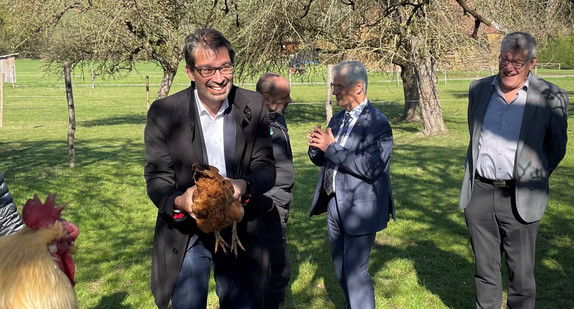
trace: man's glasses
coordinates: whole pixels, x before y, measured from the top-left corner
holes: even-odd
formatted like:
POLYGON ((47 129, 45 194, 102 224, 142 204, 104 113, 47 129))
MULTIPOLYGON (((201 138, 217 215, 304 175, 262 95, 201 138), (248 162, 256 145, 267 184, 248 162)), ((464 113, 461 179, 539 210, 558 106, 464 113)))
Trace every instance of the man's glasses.
POLYGON ((524 62, 514 61, 510 61, 510 60, 505 58, 499 57, 499 63, 503 66, 507 66, 510 62, 515 69, 520 69, 524 66, 524 62))
POLYGON ((339 92, 347 86, 343 85, 336 85, 332 83, 330 84, 332 85, 330 85, 333 92, 335 91, 339 92))
POLYGON ((218 71, 223 75, 233 74, 233 65, 226 65, 221 67, 213 68, 200 68, 193 66, 192 68, 200 74, 203 78, 214 76, 216 71, 218 71))

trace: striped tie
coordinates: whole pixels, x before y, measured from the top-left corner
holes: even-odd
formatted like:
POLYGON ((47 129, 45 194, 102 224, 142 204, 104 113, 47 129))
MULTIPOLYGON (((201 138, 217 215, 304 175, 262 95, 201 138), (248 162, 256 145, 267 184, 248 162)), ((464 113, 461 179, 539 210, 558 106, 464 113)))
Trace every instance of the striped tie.
MULTIPOLYGON (((328 160, 325 164, 325 169, 323 185, 324 189, 329 196, 334 193, 333 179, 334 177, 335 165, 328 160)), ((349 126, 351 120, 351 116, 346 111, 343 126, 340 131, 337 139, 337 143, 340 144, 345 136, 349 126)))

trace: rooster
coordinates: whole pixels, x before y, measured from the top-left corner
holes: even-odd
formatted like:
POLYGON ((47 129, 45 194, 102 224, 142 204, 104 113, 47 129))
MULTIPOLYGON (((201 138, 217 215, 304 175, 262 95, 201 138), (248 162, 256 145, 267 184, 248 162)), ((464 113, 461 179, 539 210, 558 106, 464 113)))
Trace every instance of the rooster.
POLYGON ((231 249, 237 257, 238 245, 241 249, 245 250, 237 235, 237 223, 242 220, 244 213, 242 203, 233 197, 234 191, 233 186, 229 180, 222 177, 217 168, 203 163, 194 163, 192 167, 194 180, 197 187, 193 194, 193 211, 197 225, 203 232, 208 233, 214 232, 215 236, 215 253, 220 245, 226 254, 228 245, 221 236, 220 231, 232 225, 232 238, 231 249))
POLYGON ((26 227, 17 233, 0 238, 0 308, 7 309, 21 309, 31 308, 54 309, 63 309, 78 308, 74 285, 75 266, 70 254, 75 253, 75 244, 79 231, 75 224, 61 218, 61 213, 66 204, 55 207, 55 193, 48 196, 44 204, 36 195, 26 203, 22 210, 22 216, 26 227))

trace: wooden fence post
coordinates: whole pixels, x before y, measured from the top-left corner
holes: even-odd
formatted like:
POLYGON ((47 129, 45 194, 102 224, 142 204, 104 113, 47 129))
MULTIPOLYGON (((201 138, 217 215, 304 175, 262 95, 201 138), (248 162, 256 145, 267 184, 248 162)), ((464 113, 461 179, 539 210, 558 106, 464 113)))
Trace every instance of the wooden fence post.
POLYGON ((328 72, 327 73, 327 81, 326 85, 327 90, 326 97, 326 106, 325 104, 326 115, 327 125, 331 119, 333 115, 332 104, 331 99, 332 101, 332 91, 331 84, 333 80, 332 72, 333 66, 334 65, 328 65, 327 68, 328 72))
POLYGON ((4 85, 5 73, 1 73, 0 76, 0 129, 3 125, 3 114, 4 96, 4 85))
POLYGON ((65 83, 67 100, 68 108, 69 119, 68 134, 68 146, 70 161, 70 166, 71 168, 75 167, 75 159, 74 136, 76 128, 75 111, 72 89, 70 66, 69 62, 65 62, 64 65, 65 83))
POLYGON ((149 76, 146 76, 145 80, 146 90, 146 102, 147 110, 149 110, 150 106, 150 100, 149 83, 149 76))
MULTIPOLYGON (((15 88, 16 80, 15 65, 12 65, 10 69, 11 69, 12 77, 12 88, 15 88)), ((14 63, 13 60, 12 63, 14 63)))
POLYGON ((93 64, 91 67, 91 86, 93 90, 95 87, 95 75, 93 67, 93 64))

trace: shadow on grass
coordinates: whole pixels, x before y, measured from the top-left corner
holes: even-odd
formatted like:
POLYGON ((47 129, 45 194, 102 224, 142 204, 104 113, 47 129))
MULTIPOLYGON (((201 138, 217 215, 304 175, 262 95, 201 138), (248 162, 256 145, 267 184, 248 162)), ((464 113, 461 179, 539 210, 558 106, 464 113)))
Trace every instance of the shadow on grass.
MULTIPOLYGON (((467 145, 465 141, 459 141, 455 147, 432 146, 409 144, 395 145, 391 165, 391 179, 397 210, 397 223, 390 222, 388 228, 378 234, 377 242, 371 255, 371 274, 385 273, 384 268, 396 259, 410 261, 414 267, 419 285, 438 297, 446 308, 474 308, 475 291, 474 277, 474 264, 463 213, 457 206, 467 145), (379 240, 391 238, 389 245, 379 240)), ((571 236, 574 232, 568 223, 573 219, 572 211, 563 206, 571 204, 574 197, 572 192, 574 171, 571 167, 559 166, 551 178, 551 204, 563 205, 555 210, 550 206, 543 219, 538 240, 536 274, 538 291, 537 308, 562 308, 574 303, 574 295, 568 292, 574 288, 574 253, 571 236)), ((288 229, 289 248, 292 265, 292 284, 300 277, 307 276, 298 265, 310 264, 316 267, 308 290, 324 289, 327 297, 338 308, 344 308, 344 298, 333 270, 328 247, 325 215, 308 218, 319 169, 311 164, 305 152, 300 148, 295 154, 296 180, 291 218, 288 229)), ((313 293, 297 286, 298 292, 289 291, 287 304, 300 309, 302 300, 312 301, 313 293)), ((394 133, 411 134, 412 130, 408 124, 393 123, 394 133)), ((376 294, 377 299, 398 297, 399 291, 385 286, 384 295, 376 294)), ((304 124, 306 118, 294 117, 288 126, 304 124)), ((400 114, 400 108, 396 106, 377 108, 400 114)), ((324 115, 316 108, 315 112, 321 115, 314 121, 318 121, 324 115)), ((504 269, 503 282, 508 280, 507 273, 504 269)), ((312 109, 306 108, 306 114, 313 114, 312 109)))
MULTIPOLYGON (((131 308, 122 304, 130 293, 149 293, 149 273, 155 209, 146 196, 143 175, 143 140, 120 137, 116 139, 78 140, 76 147, 76 169, 68 168, 67 144, 59 140, 23 142, 16 141, 4 142, 0 145, 0 166, 19 206, 37 192, 42 198, 55 191, 59 193, 57 202, 70 202, 63 215, 80 226, 79 250, 75 257, 81 293, 96 299, 96 308, 131 308), (106 290, 98 285, 100 280, 113 287, 106 290), (134 278, 140 282, 131 282, 125 278, 134 278)), ((447 147, 433 145, 401 144, 394 147, 391 166, 391 179, 396 204, 397 222, 390 222, 387 229, 379 233, 371 257, 371 274, 389 273, 384 269, 397 259, 410 261, 414 268, 419 286, 439 298, 446 308, 472 308, 474 303, 473 261, 463 216, 457 205, 466 148, 466 140, 447 147)), ((296 180, 291 215, 288 228, 288 242, 292 272, 291 282, 306 285, 288 288, 286 308, 309 308, 318 296, 326 298, 323 302, 344 309, 344 298, 332 266, 328 247, 325 215, 310 218, 309 213, 319 169, 312 165, 306 153, 306 147, 299 147, 294 152, 296 180)), ((551 178, 551 200, 540 230, 536 271, 538 294, 537 308, 565 308, 574 303, 574 295, 568 291, 574 290, 574 251, 571 237, 574 233, 571 223, 574 218, 569 206, 574 199, 574 168, 560 165, 551 178)), ((316 123, 324 123, 324 106, 293 105, 287 115, 289 128, 310 127, 316 123)), ((87 122, 82 125, 105 126, 122 123, 143 124, 143 120, 128 115, 87 122)), ((390 118, 401 116, 402 106, 397 104, 374 104, 390 118)), ((394 289, 401 282, 393 282, 390 287, 383 287, 383 294, 376 294, 377 299, 398 297, 399 291, 394 289)), ((394 123, 393 129, 397 136, 414 133, 412 124, 394 123)))
POLYGON ((94 307, 90 309, 106 309, 110 308, 119 309, 127 309, 132 308, 123 304, 122 306, 122 302, 124 302, 127 296, 127 292, 118 292, 111 295, 106 296, 102 297, 99 303, 94 307))
POLYGON ((122 125, 124 124, 141 125, 145 125, 146 121, 146 116, 139 114, 133 114, 131 115, 125 115, 93 120, 85 121, 81 121, 77 124, 88 128, 98 126, 122 125))
POLYGON ((149 272, 155 208, 147 198, 143 176, 143 141, 117 138, 119 139, 79 140, 76 145, 76 168, 69 168, 67 149, 67 145, 59 141, 25 142, 3 143, 0 152, 3 159, 0 163, 0 168, 8 175, 7 180, 17 205, 22 206, 27 199, 37 193, 43 201, 49 193, 58 193, 56 204, 67 202, 67 206, 62 213, 62 217, 76 223, 80 231, 77 241, 78 251, 74 256, 78 296, 84 301, 101 299, 97 308, 129 308, 120 304, 133 289, 141 293, 141 286, 148 290, 149 272), (130 279, 139 277, 145 279, 134 282, 130 279))

